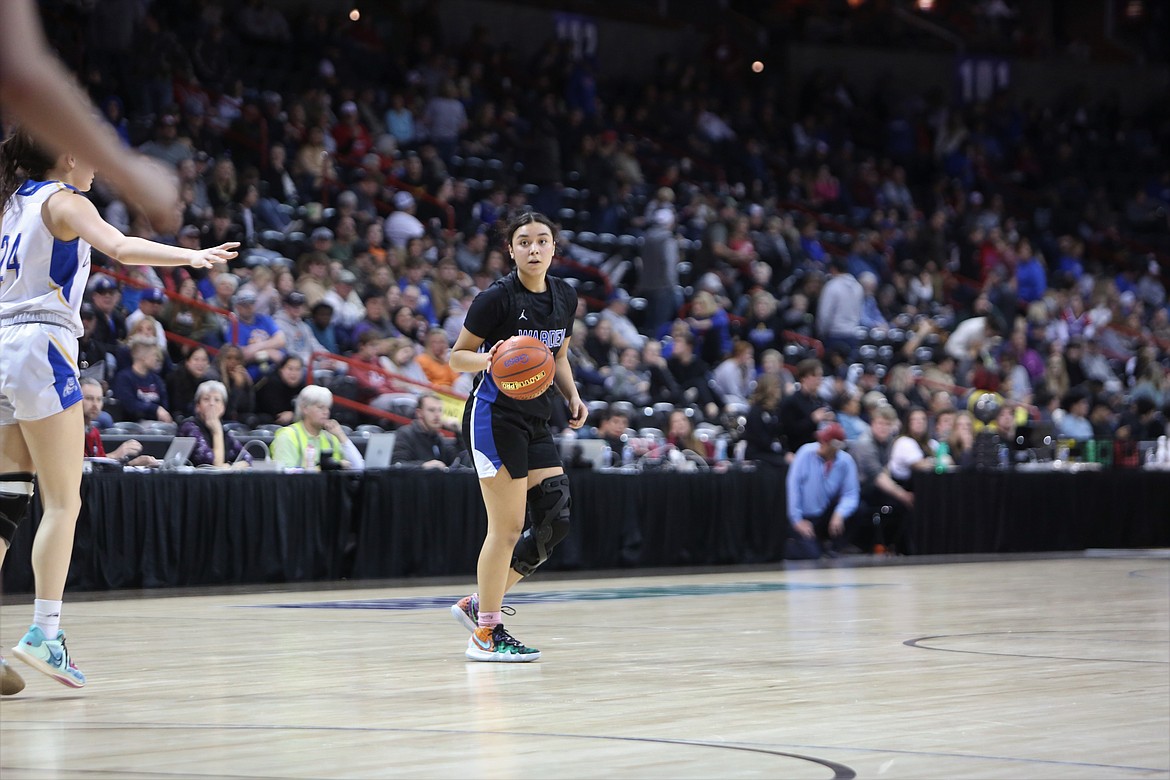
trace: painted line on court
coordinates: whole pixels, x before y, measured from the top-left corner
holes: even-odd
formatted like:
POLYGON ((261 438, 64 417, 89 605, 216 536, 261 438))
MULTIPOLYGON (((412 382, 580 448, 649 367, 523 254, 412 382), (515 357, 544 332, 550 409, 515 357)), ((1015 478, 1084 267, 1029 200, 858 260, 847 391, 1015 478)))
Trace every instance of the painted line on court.
MULTIPOLYGON (((534 604, 702 596, 719 596, 783 592, 850 590, 892 586, 869 584, 815 584, 747 582, 726 584, 604 588, 577 590, 558 590, 508 594, 508 604, 534 604)), ((249 608, 306 609, 340 609, 407 611, 449 607, 463 597, 465 593, 457 595, 410 597, 239 605, 249 608)))
POLYGON ((1158 639, 1147 640, 1126 638, 1133 631, 1105 630, 1096 631, 1088 630, 1062 631, 1056 630, 1038 630, 991 632, 933 635, 903 641, 904 646, 927 650, 968 654, 1058 660, 1168 665, 1170 661, 1158 660, 1114 658, 1097 658, 1078 656, 1046 655, 1033 653, 1014 653, 985 650, 965 649, 933 646, 925 643, 932 641, 963 638, 1008 637, 1020 639, 1037 635, 1046 635, 1075 636, 1089 634, 1105 634, 1104 640, 1115 646, 1125 642, 1131 643, 1141 642, 1165 646, 1166 640, 1160 635, 1165 633, 1155 629, 1138 629, 1138 631, 1159 633, 1158 639))
MULTIPOLYGON (((235 723, 231 724, 134 722, 71 724, 71 730, 149 731, 171 730, 208 731, 330 732, 468 736, 476 735, 553 738, 558 739, 614 741, 715 748, 757 753, 816 763, 834 770, 834 780, 856 778, 856 771, 848 766, 817 757, 779 750, 827 751, 860 754, 877 754, 964 759, 979 762, 993 762, 1016 763, 1034 766, 1075 767, 1133 772, 1145 775, 1167 773, 1167 767, 1151 767, 1100 762, 1021 757, 945 751, 894 749, 853 745, 770 744, 755 742, 727 742, 618 735, 502 730, 351 726, 257 724, 235 723)), ((26 721, 5 727, 10 731, 30 730, 29 726, 46 726, 60 728, 59 721, 26 721)), ((198 776, 186 771, 183 776, 198 776)))

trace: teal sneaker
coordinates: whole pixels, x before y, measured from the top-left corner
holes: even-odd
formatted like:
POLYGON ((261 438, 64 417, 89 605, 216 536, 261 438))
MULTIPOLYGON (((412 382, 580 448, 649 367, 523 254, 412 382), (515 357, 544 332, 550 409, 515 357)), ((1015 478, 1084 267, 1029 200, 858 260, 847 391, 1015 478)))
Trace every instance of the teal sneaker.
POLYGON ((52 640, 47 639, 40 628, 33 625, 13 650, 14 656, 35 669, 70 687, 81 688, 86 684, 86 677, 75 665, 66 647, 64 631, 58 631, 56 639, 52 640))
POLYGON ((25 686, 24 681, 14 668, 10 666, 4 658, 0 655, 0 695, 12 695, 20 692, 25 686))
POLYGON ((471 635, 465 655, 471 660, 491 662, 527 662, 539 659, 541 651, 525 646, 509 634, 501 623, 493 627, 478 627, 471 635))

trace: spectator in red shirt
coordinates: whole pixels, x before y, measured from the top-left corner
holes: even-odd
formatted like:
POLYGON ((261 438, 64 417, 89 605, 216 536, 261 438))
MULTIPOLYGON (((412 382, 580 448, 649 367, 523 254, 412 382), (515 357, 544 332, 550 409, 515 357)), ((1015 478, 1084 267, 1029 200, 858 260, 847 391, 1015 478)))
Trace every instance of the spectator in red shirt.
POLYGON ((338 161, 347 166, 358 166, 366 154, 372 150, 373 146, 369 132, 360 120, 357 105, 352 101, 345 101, 339 108, 339 120, 332 129, 331 133, 336 143, 338 161))

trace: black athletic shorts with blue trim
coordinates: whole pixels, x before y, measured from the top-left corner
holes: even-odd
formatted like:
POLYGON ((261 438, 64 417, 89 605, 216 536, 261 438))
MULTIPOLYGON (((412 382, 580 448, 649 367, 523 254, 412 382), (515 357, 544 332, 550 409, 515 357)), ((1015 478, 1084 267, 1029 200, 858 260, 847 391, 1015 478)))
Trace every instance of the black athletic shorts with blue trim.
POLYGON ((476 393, 467 400, 463 423, 463 434, 465 445, 473 460, 478 476, 482 479, 494 477, 501 467, 506 467, 511 478, 524 478, 532 470, 562 466, 558 449, 547 420, 486 401, 476 393))

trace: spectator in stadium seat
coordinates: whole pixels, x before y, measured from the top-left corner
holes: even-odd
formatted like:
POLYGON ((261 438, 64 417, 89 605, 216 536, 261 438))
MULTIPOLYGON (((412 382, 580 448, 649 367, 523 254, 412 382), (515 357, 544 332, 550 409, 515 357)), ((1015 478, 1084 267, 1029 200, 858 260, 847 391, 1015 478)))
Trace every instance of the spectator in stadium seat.
POLYGON ((127 337, 127 328, 124 314, 118 308, 120 294, 118 284, 115 280, 105 274, 98 274, 89 283, 90 300, 95 311, 96 323, 93 338, 99 343, 107 345, 111 349, 127 337))
POLYGON ((747 317, 742 330, 743 335, 752 345, 756 354, 761 359, 764 352, 770 349, 782 349, 784 324, 778 310, 777 299, 767 290, 757 290, 750 295, 747 317))
POLYGON ((395 211, 387 217, 384 224, 385 234, 391 246, 400 250, 406 247, 407 243, 410 239, 422 237, 426 232, 425 225, 415 216, 416 210, 415 198, 409 192, 402 190, 394 194, 393 201, 395 211))
POLYGON ((606 443, 610 451, 610 457, 609 462, 614 465, 620 465, 623 461, 623 453, 627 443, 621 438, 627 435, 630 421, 626 413, 611 406, 604 411, 598 423, 597 428, 598 437, 606 443))
POLYGON ((80 315, 83 331, 78 340, 78 360, 88 364, 85 374, 101 381, 108 382, 113 376, 115 359, 113 346, 103 344, 94 338, 97 322, 97 314, 91 302, 83 302, 80 308, 80 315))
POLYGON ((627 347, 621 350, 617 364, 611 367, 611 374, 606 378, 607 396, 611 401, 628 400, 638 405, 650 404, 650 372, 640 365, 640 351, 633 347, 627 347))
POLYGON ((1056 431, 1058 437, 1085 441, 1093 438, 1093 430, 1092 425, 1088 418, 1090 407, 1090 397, 1086 392, 1073 390, 1063 400, 1061 405, 1064 413, 1057 422, 1056 431))
POLYGON ((112 384, 112 391, 126 420, 137 422, 148 421, 173 422, 173 418, 168 409, 168 396, 165 383, 161 376, 157 373, 162 361, 162 351, 152 337, 137 337, 130 342, 131 365, 117 373, 112 384))
POLYGON ((781 427, 787 439, 787 449, 792 452, 812 441, 819 426, 833 419, 833 413, 819 392, 824 376, 824 367, 815 357, 802 360, 797 366, 795 377, 798 383, 797 390, 783 399, 780 409, 780 417, 781 427))
POLYGON ((164 329, 162 324, 166 295, 164 290, 160 288, 147 288, 141 295, 138 301, 138 308, 127 316, 126 321, 127 331, 131 331, 136 323, 146 317, 154 319, 154 334, 160 347, 166 349, 167 343, 164 329))
POLYGON ((223 335, 225 344, 232 344, 241 347, 245 366, 254 381, 269 372, 285 355, 286 337, 271 317, 256 312, 257 299, 254 292, 241 290, 232 299, 237 323, 226 327, 223 335))
POLYGON ((708 418, 716 417, 722 404, 720 399, 711 387, 711 374, 709 366, 694 353, 694 336, 686 329, 673 336, 671 357, 667 360, 668 368, 681 394, 681 403, 699 405, 708 418))
POLYGON ((609 322, 612 329, 614 347, 620 350, 629 347, 640 349, 646 339, 628 317, 630 296, 629 292, 619 287, 614 290, 609 297, 606 307, 600 312, 599 317, 609 322))
POLYGON ((727 311, 721 307, 714 294, 708 290, 699 290, 692 300, 686 321, 690 328, 695 340, 695 352, 709 365, 717 364, 732 352, 732 338, 730 332, 730 319, 727 311))
POLYGON ((216 378, 218 374, 212 369, 209 353, 205 347, 198 346, 191 349, 184 358, 167 377, 166 382, 171 409, 176 417, 185 418, 194 414, 195 391, 202 382, 216 378))
POLYGON ((295 398, 305 386, 305 364, 298 356, 290 354, 283 359, 275 371, 260 380, 255 386, 255 409, 258 422, 288 425, 293 422, 295 398))
POLYGON ((714 445, 699 438, 696 432, 694 422, 682 409, 677 409, 669 414, 666 436, 666 443, 682 451, 688 451, 706 460, 710 460, 714 453, 714 445))
POLYGON ((448 359, 450 348, 445 332, 441 330, 430 331, 426 336, 424 345, 425 351, 416 357, 416 362, 421 368, 431 384, 441 389, 452 390, 461 374, 450 367, 448 359))
POLYGON ((284 296, 282 308, 273 319, 285 339, 285 354, 297 355, 303 363, 307 363, 314 352, 324 351, 324 347, 317 339, 311 327, 304 319, 306 298, 301 292, 294 291, 284 296))
POLYGON ((750 405, 744 427, 743 438, 746 443, 744 454, 745 460, 763 463, 778 468, 791 461, 792 454, 785 451, 779 409, 783 394, 782 383, 778 376, 761 374, 749 400, 750 405))
POLYGON ((228 392, 225 414, 225 418, 231 421, 243 421, 251 417, 254 411, 254 383, 244 363, 243 349, 233 344, 225 344, 219 351, 216 357, 217 371, 228 392))
POLYGON ((737 340, 734 344, 730 355, 712 371, 712 381, 715 388, 722 397, 724 404, 736 403, 745 404, 755 385, 755 369, 754 350, 750 342, 737 340))

